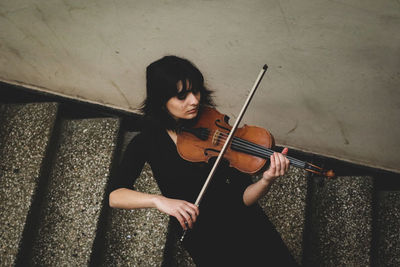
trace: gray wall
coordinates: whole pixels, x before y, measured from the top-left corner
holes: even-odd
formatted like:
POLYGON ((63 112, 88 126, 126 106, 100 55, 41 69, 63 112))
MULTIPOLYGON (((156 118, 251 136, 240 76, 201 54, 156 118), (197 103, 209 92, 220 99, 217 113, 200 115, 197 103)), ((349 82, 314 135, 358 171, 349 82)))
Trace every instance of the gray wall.
POLYGON ((251 0, 247 1, 229 0, 210 1, 100 0, 77 1, 61 0, 26 0, 12 1, 0 0, 0 80, 126 110, 134 110, 144 98, 145 67, 154 60, 168 54, 175 54, 192 60, 204 73, 208 86, 216 91, 216 100, 220 111, 229 115, 233 122, 262 66, 267 63, 269 68, 242 122, 268 128, 275 137, 278 144, 367 165, 400 172, 398 152, 400 148, 399 136, 400 100, 400 2, 392 0, 338 0, 334 1, 320 0, 297 1, 293 0, 251 0))

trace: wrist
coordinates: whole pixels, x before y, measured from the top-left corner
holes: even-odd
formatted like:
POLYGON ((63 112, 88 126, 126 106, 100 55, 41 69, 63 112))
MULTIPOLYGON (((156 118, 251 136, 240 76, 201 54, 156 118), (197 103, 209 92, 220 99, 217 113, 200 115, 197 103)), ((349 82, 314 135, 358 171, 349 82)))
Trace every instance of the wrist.
POLYGON ((263 175, 262 179, 261 180, 264 184, 268 184, 268 185, 270 184, 275 180, 273 176, 267 175, 263 175))
POLYGON ((151 204, 153 208, 157 208, 157 210, 160 205, 162 201, 162 198, 165 198, 161 195, 153 195, 152 199, 151 197, 151 203, 153 204, 151 204))

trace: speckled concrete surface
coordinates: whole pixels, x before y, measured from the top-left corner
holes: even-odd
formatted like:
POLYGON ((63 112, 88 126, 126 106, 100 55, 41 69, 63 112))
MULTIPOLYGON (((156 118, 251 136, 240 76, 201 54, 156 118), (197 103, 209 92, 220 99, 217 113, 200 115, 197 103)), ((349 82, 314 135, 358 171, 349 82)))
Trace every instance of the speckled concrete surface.
POLYGON ((18 250, 18 246, 21 239, 27 216, 35 193, 47 147, 51 136, 58 108, 58 104, 54 103, 38 103, 33 104, 3 105, 0 106, 0 248, 0 260, 1 266, 11 266, 15 260, 18 250))
POLYGON ((93 243, 96 233, 98 220, 102 206, 102 201, 105 196, 106 185, 109 178, 110 169, 115 149, 119 126, 119 119, 103 118, 101 119, 67 120, 62 123, 60 140, 58 145, 53 169, 49 179, 49 185, 42 210, 41 221, 38 233, 38 237, 34 243, 33 250, 32 264, 36 266, 86 266, 89 262, 93 243))
POLYGON ((286 175, 277 179, 271 187, 270 190, 259 202, 268 216, 270 220, 275 226, 289 250, 299 264, 302 262, 303 252, 303 235, 305 223, 305 214, 307 191, 307 181, 305 171, 301 169, 292 167, 286 175))
POLYGON ((376 246, 377 251, 376 256, 376 266, 400 266, 400 191, 384 191, 379 193, 376 209, 377 209, 376 228, 377 235, 376 246))
POLYGON ((371 245, 372 235, 372 203, 373 181, 373 177, 344 176, 329 180, 321 178, 313 180, 312 185, 310 207, 310 231, 307 237, 307 253, 306 266, 370 266, 371 245))

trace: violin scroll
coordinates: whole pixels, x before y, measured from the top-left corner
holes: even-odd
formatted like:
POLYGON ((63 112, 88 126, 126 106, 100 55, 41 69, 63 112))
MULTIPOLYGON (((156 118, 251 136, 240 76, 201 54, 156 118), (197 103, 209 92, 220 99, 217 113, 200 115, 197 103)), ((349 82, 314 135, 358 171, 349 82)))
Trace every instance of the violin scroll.
POLYGON ((329 178, 333 178, 336 176, 333 170, 326 170, 313 164, 306 162, 306 167, 304 168, 305 170, 315 174, 329 178))

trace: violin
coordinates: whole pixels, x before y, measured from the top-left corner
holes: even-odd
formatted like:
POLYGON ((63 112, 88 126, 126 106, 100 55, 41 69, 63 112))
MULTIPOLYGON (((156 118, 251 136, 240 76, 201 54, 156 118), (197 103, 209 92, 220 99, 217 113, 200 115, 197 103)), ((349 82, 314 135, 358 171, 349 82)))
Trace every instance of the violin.
MULTIPOLYGON (((204 107, 200 112, 197 122, 191 128, 182 128, 177 135, 177 148, 178 152, 183 159, 193 162, 208 162, 210 158, 218 156, 232 128, 229 124, 229 117, 212 108, 204 107)), ((242 172, 254 175, 265 169, 269 158, 275 151, 272 149, 275 144, 274 138, 268 130, 255 126, 244 125, 243 127, 237 128, 234 135, 223 156, 228 161, 230 166, 235 168, 242 172)), ((333 170, 325 170, 313 164, 288 156, 286 156, 289 160, 291 165, 315 174, 331 178, 335 176, 333 170)))
MULTIPOLYGON (((198 118, 194 126, 181 129, 177 134, 177 150, 181 157, 192 162, 206 162, 213 157, 217 158, 195 202, 195 206, 199 206, 201 201, 220 162, 223 158, 227 159, 234 168, 246 173, 255 174, 262 170, 266 164, 268 158, 275 152, 271 149, 274 145, 274 140, 272 135, 266 130, 258 127, 245 125, 243 128, 237 128, 250 102, 268 67, 265 63, 259 74, 232 128, 228 122, 228 117, 211 108, 205 107, 201 110, 198 118)), ((325 170, 312 164, 287 156, 292 165, 306 170, 307 171, 328 177, 336 176, 332 170, 325 170)), ((186 229, 182 235, 180 241, 182 242, 186 234, 186 229)))

